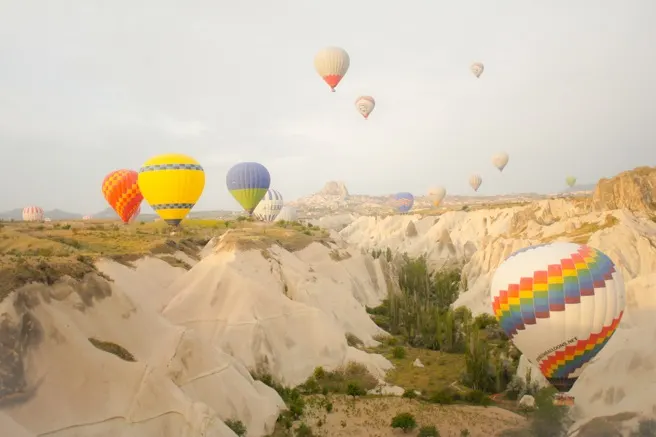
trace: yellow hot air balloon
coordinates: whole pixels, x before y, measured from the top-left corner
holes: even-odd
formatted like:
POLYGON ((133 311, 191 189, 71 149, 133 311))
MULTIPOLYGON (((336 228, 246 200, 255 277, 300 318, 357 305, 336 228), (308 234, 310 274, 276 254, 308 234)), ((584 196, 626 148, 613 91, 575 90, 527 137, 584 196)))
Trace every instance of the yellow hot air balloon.
POLYGON ((181 154, 167 154, 154 157, 145 162, 139 171, 138 184, 144 198, 155 212, 168 224, 176 226, 185 218, 202 194, 205 184, 204 170, 194 158, 181 154))

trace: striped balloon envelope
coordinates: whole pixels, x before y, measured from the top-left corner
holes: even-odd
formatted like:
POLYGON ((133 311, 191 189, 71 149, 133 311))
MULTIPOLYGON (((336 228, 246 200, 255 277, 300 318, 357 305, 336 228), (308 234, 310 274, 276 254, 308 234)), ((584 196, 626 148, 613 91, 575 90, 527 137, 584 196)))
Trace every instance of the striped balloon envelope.
POLYGON ((28 206, 23 209, 22 214, 22 219, 25 221, 44 221, 44 212, 42 208, 37 206, 28 206))
POLYGON ((348 54, 343 48, 335 47, 327 47, 320 50, 315 56, 314 61, 315 70, 330 87, 332 92, 335 92, 335 89, 348 71, 350 64, 350 58, 348 54))
POLYGON ((102 191, 105 198, 109 204, 123 222, 127 224, 130 218, 139 207, 143 199, 138 182, 138 174, 135 170, 121 169, 109 173, 104 179, 102 185, 102 191))
POLYGON ((129 219, 128 223, 130 224, 134 222, 137 219, 141 212, 141 210, 140 205, 137 209, 129 219))
POLYGON ((283 197, 277 190, 269 189, 253 211, 253 213, 257 219, 267 222, 273 222, 277 217, 283 206, 283 197))
POLYGON ((145 162, 139 170, 138 183, 144 197, 153 210, 169 225, 176 226, 183 220, 195 205, 204 190, 205 182, 205 174, 203 169, 197 161, 191 157, 181 154, 164 154, 152 158, 145 162))
POLYGON ((243 162, 237 164, 230 169, 226 176, 226 184, 229 191, 232 195, 243 208, 247 212, 251 215, 258 204, 267 192, 270 186, 271 180, 268 170, 261 164, 254 162, 243 162))
POLYGON ((625 306, 625 290, 622 276, 608 256, 593 247, 573 243, 559 242, 528 247, 513 253, 501 264, 494 274, 491 286, 491 298, 493 312, 506 334, 529 361, 538 366, 545 377, 560 393, 569 391, 592 358, 605 346, 615 331, 622 317, 625 306))
POLYGON ((411 193, 407 192, 401 192, 394 195, 394 204, 397 211, 401 213, 405 213, 409 212, 412 208, 414 203, 414 197, 411 193))
POLYGON ((283 206, 274 221, 278 222, 280 221, 293 222, 298 220, 298 214, 296 208, 289 206, 283 206))

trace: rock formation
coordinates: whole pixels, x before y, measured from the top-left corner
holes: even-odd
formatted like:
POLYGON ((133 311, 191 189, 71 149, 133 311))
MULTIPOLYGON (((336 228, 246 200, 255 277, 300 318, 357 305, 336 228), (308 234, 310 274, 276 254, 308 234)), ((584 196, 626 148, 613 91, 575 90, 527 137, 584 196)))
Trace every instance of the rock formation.
POLYGON ((328 181, 324 186, 317 194, 325 196, 339 196, 344 198, 350 196, 346 186, 344 182, 338 181, 328 181))
POLYGON ((597 209, 625 209, 637 212, 656 212, 656 167, 640 167, 633 170, 623 172, 609 179, 601 179, 598 183, 593 193, 593 203, 597 209))

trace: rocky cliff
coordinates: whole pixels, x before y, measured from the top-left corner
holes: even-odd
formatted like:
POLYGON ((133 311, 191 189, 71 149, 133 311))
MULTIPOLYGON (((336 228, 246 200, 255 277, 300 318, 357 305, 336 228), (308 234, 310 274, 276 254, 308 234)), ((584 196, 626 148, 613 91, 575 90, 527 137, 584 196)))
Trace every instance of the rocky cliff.
POLYGON ((633 170, 623 172, 609 179, 601 179, 598 183, 593 193, 593 203, 597 209, 627 209, 631 211, 656 212, 656 167, 640 167, 633 170))

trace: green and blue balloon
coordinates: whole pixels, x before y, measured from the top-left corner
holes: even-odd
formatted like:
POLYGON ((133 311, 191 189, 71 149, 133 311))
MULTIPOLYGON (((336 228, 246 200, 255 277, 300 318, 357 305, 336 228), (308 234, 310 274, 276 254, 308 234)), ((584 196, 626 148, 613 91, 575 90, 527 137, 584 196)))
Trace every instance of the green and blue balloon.
POLYGON ((226 184, 228 189, 231 194, 249 215, 252 215, 254 210, 267 192, 270 187, 271 182, 270 173, 263 165, 256 162, 243 162, 237 164, 230 169, 226 176, 226 184))

